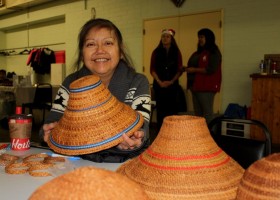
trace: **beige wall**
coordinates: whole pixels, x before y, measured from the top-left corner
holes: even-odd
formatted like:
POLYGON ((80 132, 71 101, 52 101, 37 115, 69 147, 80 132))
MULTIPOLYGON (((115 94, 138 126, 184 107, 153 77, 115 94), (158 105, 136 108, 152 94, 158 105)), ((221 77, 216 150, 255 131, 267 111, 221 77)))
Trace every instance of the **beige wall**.
MULTIPOLYGON (((176 8, 170 0, 105 0, 92 0, 82 1, 58 0, 51 3, 47 6, 42 6, 38 8, 30 9, 28 14, 24 11, 17 12, 16 15, 12 14, 5 16, 0 16, 0 37, 0 49, 16 48, 19 44, 26 46, 26 31, 17 31, 11 35, 10 30, 31 22, 38 22, 47 23, 48 19, 52 18, 59 21, 64 18, 65 22, 56 25, 46 26, 36 29, 43 37, 32 37, 32 45, 41 45, 44 43, 62 42, 66 44, 50 47, 55 50, 66 49, 66 58, 67 74, 71 73, 77 44, 77 35, 82 24, 92 16, 91 9, 93 6, 96 11, 96 17, 108 18, 114 22, 122 31, 126 44, 135 64, 137 71, 141 72, 143 64, 143 39, 142 34, 143 20, 148 19, 172 16, 176 16, 222 9, 224 13, 223 24, 223 79, 222 88, 224 92, 221 101, 223 111, 229 103, 238 103, 242 105, 250 105, 251 97, 251 81, 249 77, 251 73, 258 72, 258 63, 262 59, 264 54, 270 54, 279 53, 280 41, 279 33, 280 29, 279 23, 280 15, 279 9, 280 5, 280 1, 276 0, 226 0, 186 0, 181 8, 176 8), (5 32, 7 27, 9 31, 5 32)), ((27 73, 25 64, 26 60, 25 56, 14 58, 0 56, 0 63, 2 68, 3 63, 7 68, 15 69, 22 73, 27 73)))

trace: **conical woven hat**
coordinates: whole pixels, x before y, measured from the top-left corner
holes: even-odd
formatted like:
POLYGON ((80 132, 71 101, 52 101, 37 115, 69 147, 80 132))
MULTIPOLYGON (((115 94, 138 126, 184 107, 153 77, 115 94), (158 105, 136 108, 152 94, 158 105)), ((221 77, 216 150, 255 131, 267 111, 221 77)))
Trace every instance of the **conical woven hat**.
POLYGON ((192 116, 183 115, 179 116, 170 116, 165 118, 162 126, 158 135, 150 147, 137 157, 121 165, 116 172, 123 174, 143 187, 150 199, 159 200, 196 200, 219 200, 234 199, 236 196, 237 187, 244 172, 244 169, 221 149, 217 145, 212 138, 209 131, 204 118, 192 116))
POLYGON ((144 121, 142 115, 127 105, 121 102, 114 97, 101 81, 99 77, 94 75, 90 75, 79 79, 71 83, 68 104, 63 116, 59 121, 56 127, 52 131, 48 142, 47 142, 50 148, 59 153, 69 155, 79 155, 97 152, 115 146, 123 141, 122 136, 125 132, 129 137, 142 126, 144 121))
POLYGON ((133 200, 149 200, 143 189, 137 184, 125 177, 112 171, 104 170, 106 169, 100 169, 93 167, 81 167, 75 170, 59 176, 42 185, 33 192, 29 198, 29 200, 50 200, 48 199, 56 200, 82 199, 103 200, 122 200, 126 199, 133 200))
POLYGON ((280 200, 280 153, 274 153, 251 164, 246 170, 241 180, 237 193, 237 200, 280 200))

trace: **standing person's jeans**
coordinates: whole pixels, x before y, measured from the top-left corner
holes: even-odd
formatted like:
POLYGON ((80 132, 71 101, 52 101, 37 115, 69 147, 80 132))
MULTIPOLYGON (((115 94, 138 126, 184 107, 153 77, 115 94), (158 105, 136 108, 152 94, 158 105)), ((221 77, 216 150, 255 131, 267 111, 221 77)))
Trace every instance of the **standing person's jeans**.
POLYGON ((216 93, 214 92, 197 92, 191 91, 192 93, 193 107, 194 105, 194 112, 196 116, 200 116, 205 118, 208 125, 213 118, 213 112, 214 98, 216 93))

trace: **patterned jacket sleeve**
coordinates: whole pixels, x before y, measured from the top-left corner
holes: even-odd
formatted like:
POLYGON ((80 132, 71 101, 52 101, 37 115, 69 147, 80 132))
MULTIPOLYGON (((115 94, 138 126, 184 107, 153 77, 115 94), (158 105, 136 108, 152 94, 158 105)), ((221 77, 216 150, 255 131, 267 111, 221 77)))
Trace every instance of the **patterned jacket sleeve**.
POLYGON ((126 101, 131 101, 130 102, 126 102, 132 105, 130 106, 135 110, 142 114, 143 118, 144 116, 144 121, 143 130, 145 133, 145 139, 149 139, 149 126, 151 110, 151 101, 150 88, 148 80, 144 75, 140 74, 136 74, 135 78, 134 76, 134 81, 132 81, 132 84, 130 88, 131 91, 127 94, 132 93, 132 95, 128 95, 127 97, 131 96, 129 97, 131 98, 126 98, 126 101))

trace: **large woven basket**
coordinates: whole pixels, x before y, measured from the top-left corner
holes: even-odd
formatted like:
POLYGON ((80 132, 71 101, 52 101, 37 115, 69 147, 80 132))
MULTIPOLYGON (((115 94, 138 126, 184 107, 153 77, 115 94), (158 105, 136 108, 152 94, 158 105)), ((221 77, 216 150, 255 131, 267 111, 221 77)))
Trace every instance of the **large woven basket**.
POLYGON ((100 169, 93 167, 81 167, 75 170, 59 176, 42 185, 33 192, 29 198, 29 200, 70 200, 74 199, 81 200, 122 200, 126 199, 133 200, 149 200, 143 189, 138 185, 132 181, 125 177, 112 171, 109 171, 104 169, 100 169))
POLYGON ((123 141, 122 136, 125 132, 129 137, 143 125, 143 118, 141 114, 134 110, 129 106, 121 102, 115 97, 110 92, 101 81, 99 77, 94 75, 90 75, 79 79, 71 83, 68 104, 63 116, 59 121, 56 127, 52 130, 49 141, 47 142, 50 148, 59 153, 69 155, 79 155, 92 153, 113 147, 123 141))
POLYGON ((237 200, 280 200, 280 153, 274 153, 251 164, 246 170, 241 180, 237 193, 237 200))
POLYGON ((211 136, 204 118, 192 116, 169 116, 164 119, 163 124, 158 135, 150 147, 137 157, 121 165, 116 171, 122 174, 141 185, 151 199, 160 200, 221 200, 234 199, 236 196, 237 187, 244 172, 244 169, 221 149, 217 145, 214 141, 211 136))

